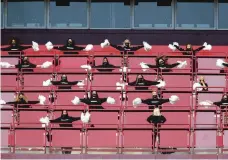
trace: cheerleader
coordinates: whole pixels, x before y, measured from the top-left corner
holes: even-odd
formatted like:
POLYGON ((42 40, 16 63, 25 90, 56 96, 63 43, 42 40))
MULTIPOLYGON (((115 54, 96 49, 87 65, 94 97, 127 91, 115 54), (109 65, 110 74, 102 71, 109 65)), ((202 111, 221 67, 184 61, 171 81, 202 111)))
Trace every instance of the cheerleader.
POLYGON ((94 68, 98 70, 100 72, 113 72, 111 71, 115 70, 115 68, 121 68, 116 66, 115 66, 109 63, 108 59, 109 58, 105 57, 103 59, 102 65, 94 66, 91 67, 94 68))
POLYGON ((0 66, 3 68, 14 68, 14 67, 19 69, 19 71, 26 72, 32 72, 34 71, 33 68, 49 68, 52 64, 51 62, 47 61, 45 62, 41 65, 37 65, 30 62, 28 57, 24 56, 26 57, 24 57, 20 60, 19 61, 17 65, 12 65, 7 62, 0 62, 0 66))
POLYGON ((138 74, 135 81, 131 82, 128 83, 129 86, 136 86, 135 89, 138 90, 148 90, 148 87, 144 87, 146 86, 150 86, 154 85, 158 87, 159 88, 163 87, 165 86, 165 82, 161 80, 157 81, 153 81, 145 80, 142 74, 138 74))
POLYGON ((61 80, 59 81, 52 81, 52 79, 46 80, 48 81, 43 81, 43 86, 48 86, 53 85, 58 86, 58 89, 71 89, 73 85, 78 85, 79 87, 83 87, 84 85, 84 80, 79 81, 75 81, 69 82, 66 75, 62 75, 61 78, 61 80))
POLYGON ((91 109, 105 109, 101 106, 102 104, 102 103, 106 102, 110 104, 115 104, 115 99, 111 98, 113 97, 103 98, 99 98, 99 97, 96 91, 92 91, 92 95, 90 96, 89 92, 86 98, 79 99, 76 95, 74 99, 75 100, 70 101, 75 105, 81 104, 80 103, 80 102, 84 103, 90 106, 88 107, 91 109))
POLYGON ((161 71, 164 72, 168 72, 172 71, 171 69, 176 67, 179 68, 185 68, 187 66, 187 62, 185 61, 181 62, 183 61, 177 61, 177 62, 173 64, 169 64, 168 62, 168 58, 167 57, 163 55, 164 56, 161 56, 157 57, 155 61, 157 63, 154 65, 147 64, 143 62, 140 63, 140 67, 141 66, 143 71, 145 71, 149 69, 149 68, 153 68, 160 73, 161 71))
POLYGON ((115 45, 111 44, 110 43, 108 39, 106 39, 103 43, 99 44, 101 45, 101 48, 105 48, 106 47, 111 46, 115 48, 120 51, 121 54, 134 54, 134 52, 142 48, 143 48, 147 51, 151 50, 152 49, 152 45, 151 47, 147 42, 143 42, 143 45, 135 47, 133 47, 132 48, 131 43, 129 39, 127 39, 124 41, 122 46, 115 45))
MULTIPOLYGON (((69 116, 67 111, 65 110, 63 110, 61 116, 55 119, 51 120, 50 121, 48 117, 40 118, 40 122, 44 124, 42 124, 43 127, 48 126, 50 122, 53 123, 60 123, 59 126, 62 127, 73 127, 72 123, 76 121, 77 121, 81 120, 83 124, 84 123, 90 123, 90 116, 91 116, 89 112, 88 111, 84 112, 81 113, 81 117, 73 117, 69 116)), ((62 154, 71 154, 72 147, 62 147, 62 154)), ((48 132, 46 135, 48 142, 51 142, 52 140, 52 135, 48 132)), ((89 125, 92 127, 94 127, 94 125, 89 125)))
POLYGON ((27 97, 26 98, 25 94, 20 92, 21 93, 18 93, 15 97, 15 101, 11 102, 5 102, 4 100, 0 100, 0 104, 4 104, 13 105, 15 109, 20 108, 31 108, 32 103, 33 104, 37 104, 44 105, 44 104, 46 100, 46 99, 43 95, 39 95, 38 100, 39 101, 29 101, 27 97))
POLYGON ((221 108, 222 109, 226 109, 228 106, 228 94, 226 94, 228 93, 224 94, 221 100, 217 102, 212 102, 208 100, 200 102, 200 105, 208 106, 215 105, 221 108))
POLYGON ((208 91, 208 85, 205 81, 204 77, 202 75, 197 81, 199 82, 195 83, 194 82, 193 89, 196 90, 196 87, 197 89, 197 91, 208 91), (198 89, 197 87, 199 87, 198 89))
POLYGON ((175 95, 173 95, 168 99, 163 99, 159 98, 157 93, 158 92, 154 91, 152 93, 152 98, 146 99, 144 100, 140 98, 137 98, 133 100, 133 107, 135 107, 135 108, 142 103, 149 105, 149 109, 152 109, 157 108, 163 104, 168 102, 172 104, 173 104, 180 99, 179 98, 179 97, 175 95))
MULTIPOLYGON (((10 42, 8 47, 4 48, 1 48, 1 51, 9 51, 8 54, 20 54, 21 52, 22 51, 33 47, 31 46, 21 46, 18 39, 17 38, 13 38, 10 42)), ((35 44, 34 42, 33 40, 33 44, 35 44)))
MULTIPOLYGON (((191 55, 193 54, 195 56, 197 52, 201 51, 202 50, 211 50, 212 48, 212 46, 211 45, 206 43, 206 42, 200 47, 194 50, 191 44, 187 44, 185 49, 181 48, 177 42, 172 43, 174 44, 169 44, 169 46, 168 47, 174 51, 177 49, 177 50, 182 51, 180 52, 184 55, 191 55)), ((197 65, 196 67, 197 62, 195 58, 192 59, 192 64, 193 68, 192 72, 195 73, 196 71, 197 65)))
POLYGON ((196 53, 202 50, 211 50, 212 48, 212 46, 211 45, 206 43, 206 42, 200 47, 196 49, 193 49, 192 45, 191 44, 187 44, 185 49, 181 48, 177 42, 173 42, 173 44, 169 44, 168 46, 171 50, 175 51, 176 49, 180 51, 182 51, 180 52, 184 55, 192 55, 193 52, 193 55, 196 55, 196 53))
MULTIPOLYGON (((93 45, 89 44, 85 47, 76 46, 74 40, 72 38, 68 38, 68 39, 65 45, 60 47, 61 46, 55 47, 52 48, 63 51, 66 51, 62 53, 66 54, 78 54, 77 50, 78 51, 89 51, 93 49, 93 45)), ((50 41, 49 45, 50 47, 52 43, 50 41)))

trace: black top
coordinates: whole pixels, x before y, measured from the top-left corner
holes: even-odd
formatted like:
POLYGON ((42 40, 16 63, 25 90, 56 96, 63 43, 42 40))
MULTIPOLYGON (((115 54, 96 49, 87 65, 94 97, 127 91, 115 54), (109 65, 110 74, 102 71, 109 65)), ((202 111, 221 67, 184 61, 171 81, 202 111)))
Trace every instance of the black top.
POLYGON ((223 63, 223 66, 228 67, 228 63, 223 63))
POLYGON ((74 85, 78 84, 78 83, 82 81, 71 81, 73 82, 65 81, 52 81, 50 82, 54 85, 61 85, 57 87, 59 88, 57 89, 71 89, 71 86, 74 85))
POLYGON ((156 63, 156 65, 145 64, 150 68, 166 68, 170 69, 178 66, 180 63, 168 64, 166 63, 162 65, 163 64, 156 63))
MULTIPOLYGON (((151 81, 143 79, 144 80, 140 80, 136 81, 138 80, 131 82, 129 82, 128 85, 131 86, 148 86, 160 84, 160 82, 155 81, 151 81)), ((144 90, 148 89, 148 87, 135 87, 136 90, 144 90)))
POLYGON ((108 98, 83 98, 85 99, 80 99, 81 102, 86 104, 90 106, 88 107, 91 109, 105 109, 100 105, 108 100, 106 99, 108 98))
POLYGON ((154 123, 152 124, 156 125, 160 123, 165 123, 166 122, 166 118, 162 115, 158 116, 152 115, 148 117, 147 120, 149 123, 154 123))
POLYGON ((149 105, 149 109, 153 109, 165 103, 169 102, 169 99, 156 99, 150 98, 152 99, 148 99, 142 100, 142 103, 149 105))
POLYGON ((113 64, 106 63, 108 64, 97 65, 99 66, 94 66, 91 68, 98 68, 100 69, 96 69, 100 72, 112 72, 112 71, 116 69, 114 68, 120 68, 120 67, 112 65, 113 64))
POLYGON ((224 109, 228 107, 228 99, 227 101, 223 100, 222 100, 218 102, 214 102, 213 104, 218 106, 222 108, 220 109, 224 109))
POLYGON ((8 52, 8 54, 20 54, 20 51, 22 51, 26 49, 31 48, 31 46, 27 46, 15 45, 10 45, 10 46, 5 48, 1 48, 2 51, 11 51, 13 52, 8 52))
POLYGON ((148 86, 160 84, 160 82, 155 81, 151 81, 143 79, 143 81, 138 81, 137 83, 137 80, 132 82, 129 82, 128 85, 133 86, 148 86))
MULTIPOLYGON (((80 117, 73 117, 66 115, 68 116, 62 116, 56 119, 52 120, 50 120, 50 122, 55 123, 71 123, 75 121, 77 121, 81 119, 80 117)), ((60 127, 73 127, 73 125, 71 124, 59 124, 60 127)))
POLYGON ((29 105, 33 104, 37 104, 41 102, 39 101, 30 101, 26 102, 23 98, 21 101, 20 99, 17 103, 16 101, 12 102, 7 102, 6 104, 14 105, 14 106, 16 109, 18 104, 18 108, 30 108, 31 106, 29 105))
POLYGON ((124 46, 113 45, 111 44, 109 45, 115 48, 120 51, 121 51, 121 54, 134 54, 134 52, 144 47, 142 44, 142 46, 132 47, 128 47, 126 46, 122 47, 124 46))
POLYGON ((81 47, 74 45, 65 45, 61 47, 55 47, 53 48, 59 50, 64 51, 68 51, 66 52, 63 53, 65 54, 77 54, 79 53, 74 51, 80 51, 84 49, 85 49, 85 47, 81 47), (67 52, 70 51, 71 51, 73 52, 67 52))
POLYGON ((173 46, 175 46, 177 50, 181 51, 183 55, 191 55, 192 51, 194 56, 197 52, 198 52, 205 48, 205 46, 202 46, 194 50, 190 50, 184 49, 176 45, 173 46))
POLYGON ((33 71, 32 67, 33 68, 36 68, 37 66, 38 65, 29 62, 25 63, 27 64, 23 63, 23 60, 22 63, 20 63, 16 65, 15 64, 15 68, 18 68, 20 72, 21 71, 25 71, 26 72, 33 71))

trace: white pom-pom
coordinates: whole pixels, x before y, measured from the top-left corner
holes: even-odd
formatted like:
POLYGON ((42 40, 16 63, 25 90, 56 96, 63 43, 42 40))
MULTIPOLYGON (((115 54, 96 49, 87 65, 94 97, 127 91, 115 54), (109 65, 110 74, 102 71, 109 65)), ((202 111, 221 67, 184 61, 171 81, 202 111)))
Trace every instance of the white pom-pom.
POLYGON ((41 105, 44 105, 45 101, 46 101, 46 97, 42 96, 44 95, 39 95, 38 99, 39 99, 41 105))
POLYGON ((108 97, 106 102, 110 104, 115 104, 115 99, 111 97, 108 97))
POLYGON ((217 59, 216 64, 216 66, 223 68, 226 67, 222 64, 227 63, 225 61, 221 59, 217 59))
POLYGON ((91 70, 91 66, 89 65, 81 65, 81 68, 85 69, 87 72, 87 68, 89 70, 91 70))
POLYGON ((158 80, 158 82, 161 82, 155 86, 159 87, 157 88, 164 88, 166 86, 166 82, 161 80, 158 80))
POLYGON ((74 105, 78 105, 80 102, 80 101, 79 97, 75 96, 75 98, 71 101, 74 105))
POLYGON ((34 51, 39 51, 39 47, 38 43, 37 43, 33 41, 32 42, 32 47, 34 51))
POLYGON ((41 65, 41 68, 50 68, 48 67, 52 66, 52 62, 47 61, 45 62, 41 65))
POLYGON ((45 45, 47 49, 47 50, 51 51, 50 50, 54 48, 54 47, 52 43, 53 42, 48 41, 45 45))
POLYGON ((86 84, 84 84, 84 80, 82 80, 76 84, 78 85, 76 86, 79 86, 79 88, 84 88, 82 87, 86 84))
POLYGON ((203 46, 206 47, 207 46, 207 42, 204 42, 203 46))
POLYGON ((212 45, 208 45, 204 48, 202 49, 204 50, 211 50, 212 49, 212 45))
POLYGON ((208 100, 205 101, 201 101, 199 104, 199 105, 204 106, 207 108, 208 107, 212 105, 214 103, 208 100))
POLYGON ((193 86, 193 90, 196 90, 197 87, 197 91, 202 91, 203 88, 202 87, 200 83, 194 83, 193 86), (201 87, 201 88, 200 89, 200 87, 201 87))
POLYGON ((142 103, 142 100, 139 98, 137 98, 133 100, 133 107, 135 108, 142 103))
POLYGON ((51 79, 47 79, 49 80, 43 81, 43 86, 51 86, 52 85, 51 81, 53 80, 51 79))
POLYGON ((176 49, 176 47, 171 44, 169 44, 168 47, 169 48, 173 51, 177 50, 176 49))
POLYGON ((206 42, 202 45, 204 46, 203 50, 211 50, 212 48, 213 47, 209 44, 207 44, 206 42))
POLYGON ((176 61, 179 63, 181 63, 176 67, 180 69, 182 68, 185 68, 187 65, 187 61, 182 61, 184 62, 180 61, 176 61))
POLYGON ((88 44, 85 48, 84 51, 89 51, 93 49, 93 45, 92 44, 88 44))
POLYGON ((143 41, 144 50, 147 51, 151 50, 152 48, 152 46, 147 43, 148 42, 143 41))
POLYGON ((169 98, 169 102, 172 104, 176 104, 174 103, 179 100, 179 97, 175 95, 173 95, 169 98))
POLYGON ((148 70, 149 68, 149 67, 146 63, 142 62, 141 61, 140 65, 142 69, 144 72, 148 70))
POLYGON ((9 68, 15 66, 10 64, 11 63, 5 62, 0 62, 1 69, 2 68, 9 68))
POLYGON ((101 48, 104 48, 109 46, 110 44, 107 38, 103 43, 100 44, 101 48))
POLYGON ((87 111, 84 115, 84 113, 81 113, 81 119, 82 123, 89 123, 91 114, 87 111))
POLYGON ((7 103, 5 101, 0 99, 0 105, 5 104, 7 103))
POLYGON ((48 125, 49 125, 50 121, 48 117, 46 116, 47 117, 42 118, 44 117, 40 118, 39 122, 40 121, 42 123, 45 123, 43 124, 42 125, 42 127, 45 127, 45 124, 48 125))
POLYGON ((173 46, 176 47, 174 46, 179 46, 179 43, 175 42, 173 42, 173 46))

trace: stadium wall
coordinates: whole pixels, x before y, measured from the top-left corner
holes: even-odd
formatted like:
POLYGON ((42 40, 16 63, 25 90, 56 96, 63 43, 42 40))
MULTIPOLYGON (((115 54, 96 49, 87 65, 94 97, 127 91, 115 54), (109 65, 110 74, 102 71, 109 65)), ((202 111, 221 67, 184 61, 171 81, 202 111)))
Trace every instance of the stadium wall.
POLYGON ((228 34, 228 30, 97 30, 93 30, 57 29, 2 29, 1 32, 2 33, 1 38, 1 44, 4 45, 8 44, 10 38, 15 37, 20 38, 22 44, 29 44, 33 41, 37 41, 38 43, 43 44, 50 40, 55 44, 63 44, 67 38, 71 38, 75 39, 76 44, 86 44, 90 43, 95 44, 100 44, 103 40, 107 38, 114 44, 120 44, 124 39, 129 38, 132 42, 132 44, 141 44, 143 40, 148 42, 153 45, 166 45, 174 41, 178 41, 181 45, 185 44, 190 43, 194 45, 202 45, 205 41, 213 45, 228 45, 228 40, 227 36, 228 34))

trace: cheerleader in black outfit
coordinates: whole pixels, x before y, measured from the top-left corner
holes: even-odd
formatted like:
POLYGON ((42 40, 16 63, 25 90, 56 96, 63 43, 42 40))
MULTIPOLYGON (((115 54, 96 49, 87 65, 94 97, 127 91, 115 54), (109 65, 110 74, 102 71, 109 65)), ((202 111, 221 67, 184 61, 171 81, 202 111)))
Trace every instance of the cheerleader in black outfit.
MULTIPOLYGON (((197 52, 201 51, 202 50, 211 50, 212 48, 212 46, 211 45, 206 43, 206 42, 200 47, 194 50, 191 44, 187 44, 185 49, 181 48, 177 42, 172 43, 174 44, 169 44, 169 46, 168 47, 174 51, 177 49, 177 50, 182 51, 180 52, 184 55, 192 55, 192 53, 194 57, 195 56, 197 52)), ((197 68, 196 64, 197 64, 196 58, 194 58, 192 59, 193 73, 197 72, 196 71, 196 67, 197 68)))
POLYGON ((17 106, 19 108, 31 108, 31 105, 34 104, 39 104, 44 105, 44 103, 46 100, 46 99, 44 96, 40 95, 39 95, 38 99, 40 100, 38 101, 28 101, 28 99, 25 95, 25 94, 20 92, 20 93, 17 94, 15 98, 15 101, 11 102, 5 102, 4 100, 0 100, 0 104, 6 104, 13 105, 16 110, 17 106))
POLYGON ((32 72, 35 70, 32 68, 49 68, 52 64, 51 62, 47 61, 45 62, 41 65, 37 65, 30 62, 28 57, 21 57, 23 58, 19 59, 19 61, 17 65, 12 65, 7 62, 0 62, 0 66, 3 68, 19 68, 17 69, 21 72, 32 72))
POLYGON ((169 44, 169 45, 168 47, 174 51, 177 49, 177 50, 182 51, 180 52, 184 55, 191 55, 193 54, 195 56, 197 52, 201 51, 202 50, 211 50, 212 48, 212 46, 211 45, 206 43, 206 42, 200 47, 194 50, 191 44, 187 44, 185 49, 181 48, 177 42, 172 43, 174 44, 169 44))
POLYGON ((144 47, 145 50, 147 51, 151 50, 152 46, 150 46, 147 42, 143 42, 143 45, 135 47, 133 47, 132 48, 131 43, 129 39, 127 39, 124 41, 122 46, 121 46, 110 44, 110 43, 107 39, 102 43, 101 44, 101 48, 104 48, 108 46, 111 46, 115 48, 121 52, 121 54, 134 54, 134 52, 144 47))
POLYGON ((214 104, 215 105, 221 108, 222 109, 226 109, 228 106, 228 94, 226 94, 228 93, 224 94, 221 100, 217 102, 212 102, 208 100, 200 102, 200 105, 210 106, 214 104))
POLYGON ((138 74, 140 75, 137 75, 136 80, 133 82, 129 82, 128 85, 131 86, 136 86, 135 89, 138 90, 148 90, 148 86, 156 85, 158 87, 162 87, 166 84, 165 83, 164 81, 153 81, 145 80, 142 74, 138 74))
POLYGON ((19 114, 23 107, 24 108, 31 108, 31 105, 36 104, 44 105, 44 104, 46 100, 45 96, 39 95, 38 99, 40 100, 34 101, 29 101, 27 97, 26 98, 25 94, 20 92, 20 93, 17 94, 15 98, 15 101, 11 102, 5 102, 4 100, 0 100, 0 105, 3 104, 12 105, 14 108, 14 117, 16 122, 17 120, 18 125, 20 124, 19 119, 19 114))
POLYGON ((136 107, 142 103, 146 104, 150 107, 148 108, 151 109, 157 108, 163 104, 169 102, 172 104, 173 104, 180 99, 179 98, 179 97, 175 95, 173 95, 168 99, 163 99, 159 98, 157 93, 158 92, 154 91, 152 93, 152 98, 146 99, 144 100, 140 98, 137 98, 133 100, 133 107, 136 107))
MULTIPOLYGON (((83 113, 81 113, 81 117, 73 117, 69 116, 67 111, 65 110, 63 110, 61 116, 53 120, 49 120, 49 118, 48 117, 42 118, 40 120, 41 123, 46 123, 47 126, 50 123, 48 122, 55 123, 62 123, 58 125, 61 127, 73 127, 72 123, 75 121, 79 121, 80 120, 84 123, 90 123, 90 113, 88 111, 83 113)), ((72 147, 62 147, 62 154, 71 154, 72 147)), ((51 142, 52 140, 52 134, 51 136, 49 132, 46 135, 48 142, 51 142)), ((94 125, 91 125, 89 126, 94 127, 94 125)))
POLYGON ((168 59, 167 57, 163 55, 164 56, 158 56, 155 61, 156 64, 154 65, 147 64, 143 62, 140 63, 140 64, 143 69, 143 71, 145 71, 150 68, 152 68, 156 70, 157 71, 159 72, 157 73, 165 72, 169 72, 173 70, 171 69, 176 67, 179 68, 184 68, 187 64, 187 62, 185 61, 181 62, 183 61, 177 61, 177 63, 171 64, 168 63, 168 59))
POLYGON ((67 54, 78 54, 77 50, 78 51, 84 51, 82 50, 87 51, 88 51, 92 49, 93 47, 92 45, 88 45, 85 47, 76 46, 74 40, 72 38, 68 38, 68 39, 65 45, 60 47, 58 46, 59 47, 55 47, 53 48, 59 50, 64 51, 66 51, 62 53, 67 54))
POLYGON ((105 109, 101 106, 102 104, 102 103, 106 102, 110 104, 115 104, 115 99, 111 98, 112 97, 104 98, 99 98, 99 97, 96 91, 92 91, 92 95, 91 96, 89 95, 88 94, 86 98, 79 99, 76 95, 73 101, 72 99, 72 103, 75 105, 77 105, 81 102, 86 104, 90 106, 88 107, 91 109, 105 109))
POLYGON ((91 67, 94 68, 98 70, 100 72, 113 72, 111 71, 115 70, 115 68, 120 68, 120 67, 112 65, 113 64, 110 64, 107 57, 105 57, 104 56, 102 65, 94 66, 91 67))
POLYGON ((1 48, 1 51, 11 51, 9 52, 7 53, 9 54, 20 54, 21 52, 22 51, 26 49, 32 48, 32 46, 21 46, 18 39, 17 38, 13 38, 10 42, 9 46, 10 44, 10 46, 5 48, 1 48))
POLYGON ((52 81, 52 79, 46 80, 48 81, 43 81, 43 86, 47 86, 54 85, 58 86, 58 89, 71 89, 73 85, 78 85, 80 87, 84 86, 84 80, 79 81, 75 81, 69 82, 66 75, 62 75, 61 78, 61 80, 59 81, 52 81))

